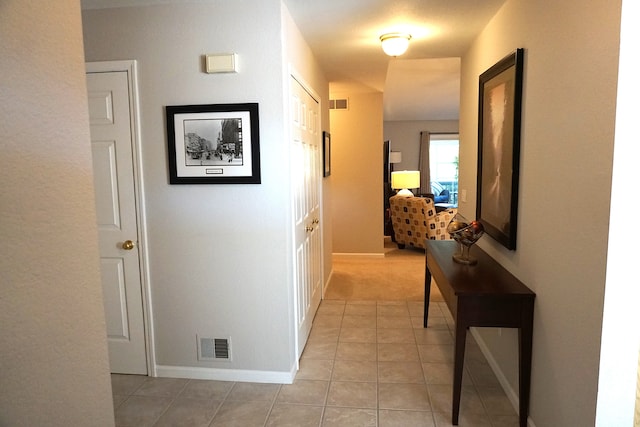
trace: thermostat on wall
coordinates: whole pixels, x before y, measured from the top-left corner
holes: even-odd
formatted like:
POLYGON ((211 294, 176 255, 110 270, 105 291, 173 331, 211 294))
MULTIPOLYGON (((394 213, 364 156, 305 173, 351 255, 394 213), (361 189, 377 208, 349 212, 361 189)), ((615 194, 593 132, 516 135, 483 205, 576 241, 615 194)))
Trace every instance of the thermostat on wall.
POLYGON ((214 55, 206 55, 206 73, 233 73, 237 72, 237 54, 216 54, 214 55))

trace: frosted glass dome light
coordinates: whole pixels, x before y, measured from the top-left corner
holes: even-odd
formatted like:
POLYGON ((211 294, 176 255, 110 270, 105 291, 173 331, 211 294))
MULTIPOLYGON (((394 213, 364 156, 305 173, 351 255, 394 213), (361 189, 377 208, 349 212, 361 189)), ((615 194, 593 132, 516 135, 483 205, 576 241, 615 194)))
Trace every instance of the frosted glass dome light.
POLYGON ((395 57, 401 55, 406 52, 411 38, 411 35, 404 33, 388 33, 380 36, 380 40, 382 44, 382 49, 387 55, 395 57))

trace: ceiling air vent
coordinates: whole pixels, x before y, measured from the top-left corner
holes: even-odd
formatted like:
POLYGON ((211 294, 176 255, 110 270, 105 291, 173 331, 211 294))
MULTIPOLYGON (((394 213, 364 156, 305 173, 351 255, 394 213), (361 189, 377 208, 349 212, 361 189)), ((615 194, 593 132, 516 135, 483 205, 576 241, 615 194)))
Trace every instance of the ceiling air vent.
POLYGON ((339 110, 348 110, 348 99, 332 99, 328 102, 330 102, 330 109, 339 110))
POLYGON ((227 361, 231 360, 230 355, 230 340, 226 338, 210 338, 198 337, 198 361, 220 361, 225 360, 227 361))

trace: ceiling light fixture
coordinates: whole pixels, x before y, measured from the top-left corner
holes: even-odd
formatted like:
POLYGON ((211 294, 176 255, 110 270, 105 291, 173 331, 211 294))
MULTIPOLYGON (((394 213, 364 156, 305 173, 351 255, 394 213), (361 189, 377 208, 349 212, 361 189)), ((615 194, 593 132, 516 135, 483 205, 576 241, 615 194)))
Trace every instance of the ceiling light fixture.
POLYGON ((380 40, 382 44, 382 49, 387 55, 395 57, 401 55, 406 52, 409 44, 409 40, 411 39, 411 35, 406 33, 387 33, 380 36, 380 40))

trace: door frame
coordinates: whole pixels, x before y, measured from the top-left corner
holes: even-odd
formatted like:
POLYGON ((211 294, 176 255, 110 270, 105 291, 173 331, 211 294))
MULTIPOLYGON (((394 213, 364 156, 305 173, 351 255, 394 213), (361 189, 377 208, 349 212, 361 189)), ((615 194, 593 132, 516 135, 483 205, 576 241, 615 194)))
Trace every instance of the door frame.
POLYGON ((148 262, 146 220, 146 212, 144 204, 144 194, 140 123, 139 119, 140 115, 139 104, 137 74, 137 62, 133 60, 120 60, 116 61, 85 62, 85 73, 127 72, 129 99, 129 108, 131 119, 132 162, 134 186, 134 194, 136 209, 138 256, 139 260, 144 332, 146 353, 147 375, 157 377, 157 372, 155 360, 153 325, 151 313, 151 297, 148 262))

